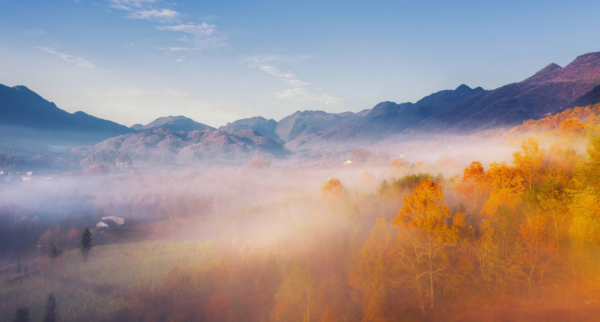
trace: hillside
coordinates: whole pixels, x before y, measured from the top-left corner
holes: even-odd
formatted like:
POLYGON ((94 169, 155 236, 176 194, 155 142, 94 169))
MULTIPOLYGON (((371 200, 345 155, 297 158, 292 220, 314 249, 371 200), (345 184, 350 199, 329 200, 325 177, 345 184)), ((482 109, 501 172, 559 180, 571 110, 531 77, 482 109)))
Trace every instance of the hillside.
POLYGON ((242 130, 233 134, 220 130, 198 130, 185 133, 180 131, 176 133, 170 130, 161 128, 157 128, 143 132, 120 136, 101 142, 94 147, 93 152, 98 154, 102 151, 118 151, 129 157, 135 164, 154 163, 192 163, 200 161, 234 161, 246 160, 259 155, 269 158, 276 157, 283 157, 289 153, 282 145, 271 139, 261 136, 258 132, 251 130, 242 130))
POLYGON ((170 130, 174 132, 182 131, 187 132, 198 130, 215 130, 215 128, 209 126, 195 121, 189 118, 182 116, 169 116, 167 117, 162 117, 155 120, 154 121, 143 126, 140 124, 134 124, 131 128, 138 131, 143 131, 157 128, 161 128, 170 130))
POLYGON ((237 120, 219 128, 219 129, 232 134, 242 130, 253 130, 257 132, 261 135, 268 138, 275 140, 279 140, 279 135, 275 132, 278 124, 275 120, 271 119, 268 120, 259 116, 255 117, 237 120))
POLYGON ((92 116, 82 112, 69 113, 59 108, 53 103, 48 101, 24 86, 8 87, 0 84, 0 112, 2 116, 0 120, 0 132, 4 138, 0 144, 7 145, 13 143, 20 144, 24 141, 32 140, 36 143, 46 143, 70 145, 94 144, 111 137, 133 132, 133 130, 119 124, 92 116))
POLYGON ((436 131, 466 133, 499 127, 513 126, 529 119, 538 119, 559 112, 600 84, 600 52, 586 54, 578 57, 573 62, 562 68, 555 64, 551 64, 527 79, 517 83, 506 85, 492 91, 486 92, 467 100, 461 101, 433 115, 421 124, 413 128, 413 132, 421 132, 436 131))

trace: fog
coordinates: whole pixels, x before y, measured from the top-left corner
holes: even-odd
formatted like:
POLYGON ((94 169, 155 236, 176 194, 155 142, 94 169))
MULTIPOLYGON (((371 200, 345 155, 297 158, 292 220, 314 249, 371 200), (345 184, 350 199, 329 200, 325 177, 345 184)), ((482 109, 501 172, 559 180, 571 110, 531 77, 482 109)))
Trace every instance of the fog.
MULTIPOLYGON (((549 287, 537 269, 562 282, 564 273, 546 267, 559 259, 540 259, 527 267, 527 242, 516 246, 523 255, 520 272, 489 273, 479 254, 486 232, 484 222, 502 216, 486 214, 488 208, 476 198, 495 198, 495 184, 487 183, 481 196, 472 198, 463 193, 471 179, 464 168, 478 160, 487 172, 492 162, 513 164, 514 153, 531 133, 507 133, 484 136, 453 136, 390 140, 378 145, 335 146, 328 149, 299 152, 282 159, 261 156, 222 166, 217 162, 189 164, 137 164, 124 168, 113 168, 97 173, 75 168, 65 172, 3 173, 0 178, 0 277, 5 288, 0 294, 0 321, 9 321, 15 310, 26 305, 36 318, 42 315, 47 293, 56 294, 61 321, 241 321, 339 321, 442 320, 447 316, 463 321, 543 318, 549 304, 560 300, 553 291, 540 297, 549 287), (447 208, 448 216, 437 224, 461 231, 441 248, 448 252, 441 258, 433 258, 441 273, 428 282, 420 277, 412 281, 401 256, 403 247, 419 241, 402 234, 412 229, 399 219, 406 200, 424 181, 440 189, 444 199, 432 203, 447 208), (80 235, 86 226, 92 233, 92 249, 85 257, 80 254, 80 235), (96 226, 108 216, 123 218, 125 225, 96 226), (471 314, 460 313, 453 305, 459 300, 463 309, 475 309, 471 314), (33 295, 34 288, 45 294, 33 295)), ((600 308, 596 305, 582 309, 579 301, 558 315, 586 319, 600 308)), ((569 143, 582 158, 588 141, 582 137, 569 143)), ((548 149, 560 136, 536 137, 540 149, 548 149)), ((521 204, 510 209, 511 199, 501 199, 498 214, 506 209, 521 215, 521 204)), ((579 300, 594 293, 592 289, 578 293, 561 285, 555 289, 572 293, 579 300)), ((505 260, 501 252, 494 265, 501 268, 505 260)), ((534 180, 541 186, 548 177, 544 173, 534 180)), ((511 234, 517 234, 522 221, 516 220, 511 234)), ((553 159, 546 155, 544 170, 553 159)))

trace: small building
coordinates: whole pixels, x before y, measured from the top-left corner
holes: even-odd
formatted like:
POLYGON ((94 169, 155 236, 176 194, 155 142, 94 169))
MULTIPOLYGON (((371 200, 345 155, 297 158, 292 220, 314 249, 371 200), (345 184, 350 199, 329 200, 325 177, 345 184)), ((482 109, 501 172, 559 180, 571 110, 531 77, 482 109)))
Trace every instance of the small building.
POLYGON ((350 160, 348 160, 344 162, 344 165, 347 165, 352 164, 352 161, 350 160))
POLYGON ((109 216, 105 217, 101 217, 102 221, 111 221, 115 223, 117 227, 118 226, 121 226, 125 224, 125 222, 124 218, 113 216, 109 216))
POLYGON ((109 228, 109 224, 108 226, 107 224, 103 222, 99 222, 96 224, 96 228, 100 229, 105 230, 109 228))

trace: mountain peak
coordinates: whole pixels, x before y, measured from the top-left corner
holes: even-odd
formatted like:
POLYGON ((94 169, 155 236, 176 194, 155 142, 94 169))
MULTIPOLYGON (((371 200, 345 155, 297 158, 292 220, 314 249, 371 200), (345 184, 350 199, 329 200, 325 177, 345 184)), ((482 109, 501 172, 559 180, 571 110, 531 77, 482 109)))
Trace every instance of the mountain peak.
POLYGON ((461 91, 470 90, 468 91, 473 90, 470 87, 464 84, 462 84, 458 86, 455 90, 456 91, 461 91))

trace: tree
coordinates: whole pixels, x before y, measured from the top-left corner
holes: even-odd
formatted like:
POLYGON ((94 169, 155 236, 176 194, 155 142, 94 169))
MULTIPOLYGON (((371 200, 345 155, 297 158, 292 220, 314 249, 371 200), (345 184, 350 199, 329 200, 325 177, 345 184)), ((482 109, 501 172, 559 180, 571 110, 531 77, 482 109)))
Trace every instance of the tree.
POLYGON ((361 250, 360 259, 356 268, 350 273, 349 284, 362 291, 363 322, 372 321, 389 321, 385 307, 385 299, 388 294, 387 290, 390 278, 390 268, 388 264, 390 261, 391 239, 391 234, 388 230, 387 223, 385 218, 378 218, 365 245, 361 250))
POLYGON ((559 130, 560 134, 565 136, 572 135, 576 135, 574 136, 580 135, 585 132, 586 128, 587 128, 586 124, 582 121, 576 118, 570 118, 566 120, 565 120, 562 125, 561 125, 559 130))
POLYGON ((296 263, 291 269, 289 274, 275 296, 274 306, 271 312, 271 319, 275 321, 291 321, 289 322, 302 321, 306 322, 310 321, 311 307, 312 307, 311 296, 313 292, 313 277, 307 268, 303 267, 300 263, 296 263))
POLYGON ((332 178, 323 186, 321 190, 322 194, 322 199, 324 203, 328 206, 332 206, 339 203, 346 195, 346 191, 340 180, 336 178, 332 178))
POLYGON ((448 206, 439 204, 444 200, 441 188, 438 184, 430 180, 424 180, 411 194, 404 199, 404 204, 391 224, 395 227, 400 227, 398 249, 398 264, 403 273, 403 281, 413 288, 420 302, 421 309, 425 313, 425 303, 428 296, 430 309, 435 306, 435 297, 436 279, 443 276, 448 267, 448 248, 457 245, 461 230, 464 228, 464 214, 459 212, 452 216, 448 206))
POLYGON ((490 164, 490 168, 485 173, 486 184, 490 186, 491 192, 489 199, 483 204, 482 212, 489 215, 493 215, 497 213, 499 207, 504 206, 514 210, 519 204, 521 195, 525 189, 523 185, 523 179, 519 172, 515 168, 507 166, 504 162, 499 164, 494 162, 495 163, 490 164))
POLYGON ((539 149, 537 141, 531 138, 529 138, 521 144, 522 150, 514 153, 513 154, 513 163, 521 175, 529 189, 531 189, 533 185, 538 179, 541 173, 546 150, 539 149))
POLYGON ((24 307, 17 309, 15 316, 14 322, 29 322, 30 320, 29 311, 27 307, 24 307))
POLYGON ((463 176, 460 183, 457 185, 457 189, 460 194, 462 198, 469 202, 473 205, 473 210, 476 211, 480 205, 479 201, 484 195, 486 191, 485 177, 485 173, 484 169, 479 161, 474 161, 463 171, 463 176))
POLYGON ((47 298, 46 303, 45 313, 44 315, 43 322, 56 322, 57 320, 56 307, 56 301, 55 297, 53 293, 50 293, 47 298))
POLYGON ((92 235, 88 228, 86 226, 85 228, 81 235, 81 239, 80 243, 81 245, 80 249, 85 262, 87 259, 88 254, 92 247, 91 243, 92 239, 91 240, 92 235))
POLYGON ((587 161, 582 164, 578 167, 576 171, 575 176, 576 181, 584 187, 587 186, 592 187, 596 193, 600 193, 600 175, 598 175, 600 172, 600 136, 596 136, 591 139, 587 151, 589 156, 587 161))
POLYGON ((61 255, 61 251, 58 250, 56 245, 54 245, 51 249, 49 253, 49 257, 53 260, 60 256, 61 255))

